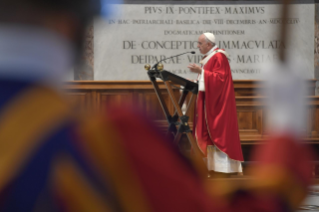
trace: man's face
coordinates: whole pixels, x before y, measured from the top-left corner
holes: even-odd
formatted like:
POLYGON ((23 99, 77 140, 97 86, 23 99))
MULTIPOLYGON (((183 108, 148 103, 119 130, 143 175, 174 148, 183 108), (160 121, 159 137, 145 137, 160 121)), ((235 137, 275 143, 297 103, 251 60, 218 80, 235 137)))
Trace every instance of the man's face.
POLYGON ((206 54, 212 47, 213 46, 209 43, 205 41, 207 40, 204 38, 206 38, 204 34, 202 34, 198 39, 198 43, 197 47, 198 47, 201 54, 206 54))

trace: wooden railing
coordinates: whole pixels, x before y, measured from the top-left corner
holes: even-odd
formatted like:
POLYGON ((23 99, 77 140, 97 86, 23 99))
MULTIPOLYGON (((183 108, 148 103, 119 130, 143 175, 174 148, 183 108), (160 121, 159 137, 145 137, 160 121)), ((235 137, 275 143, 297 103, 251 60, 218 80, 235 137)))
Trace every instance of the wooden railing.
MULTIPOLYGON (((165 130, 168 126, 158 100, 151 84, 149 81, 74 81, 65 83, 65 90, 71 103, 79 105, 80 110, 86 111, 103 110, 111 104, 129 105, 133 105, 138 107, 147 114, 147 116, 156 122, 158 126, 165 130)), ((237 114, 240 136, 242 145, 250 145, 260 143, 266 139, 268 135, 267 130, 267 112, 265 108, 264 101, 265 97, 261 96, 257 88, 263 88, 263 81, 243 80, 234 80, 234 87, 236 96, 237 114)), ((314 96, 315 86, 315 80, 309 80, 308 107, 308 116, 305 140, 310 143, 319 144, 319 96, 314 96)), ((168 109, 172 112, 174 108, 172 104, 169 100, 168 94, 163 84, 160 83, 160 88, 167 103, 168 109)), ((193 116, 193 112, 190 116, 190 125, 192 126, 193 116)), ((179 97, 179 90, 175 88, 175 95, 179 97)))

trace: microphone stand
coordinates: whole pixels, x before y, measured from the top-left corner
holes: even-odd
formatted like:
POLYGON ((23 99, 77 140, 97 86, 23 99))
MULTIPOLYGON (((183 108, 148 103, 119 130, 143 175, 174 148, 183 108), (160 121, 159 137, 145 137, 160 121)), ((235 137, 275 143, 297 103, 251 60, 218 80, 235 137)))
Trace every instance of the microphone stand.
POLYGON ((190 53, 193 54, 197 53, 194 51, 190 51, 192 52, 188 52, 173 56, 169 57, 170 58, 165 58, 161 60, 154 65, 153 65, 152 69, 154 69, 155 68, 157 70, 156 68, 157 66, 159 63, 168 59, 169 59, 180 56, 186 54, 190 53))

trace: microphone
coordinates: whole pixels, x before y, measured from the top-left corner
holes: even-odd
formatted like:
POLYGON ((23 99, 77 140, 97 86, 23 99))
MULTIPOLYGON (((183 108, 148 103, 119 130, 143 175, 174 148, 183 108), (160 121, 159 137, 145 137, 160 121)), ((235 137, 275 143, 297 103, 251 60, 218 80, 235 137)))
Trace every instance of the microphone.
POLYGON ((152 68, 153 69, 161 62, 166 60, 169 59, 180 56, 186 54, 190 53, 193 54, 197 53, 194 51, 190 51, 192 52, 187 52, 173 56, 169 57, 170 58, 165 58, 156 63, 152 68))

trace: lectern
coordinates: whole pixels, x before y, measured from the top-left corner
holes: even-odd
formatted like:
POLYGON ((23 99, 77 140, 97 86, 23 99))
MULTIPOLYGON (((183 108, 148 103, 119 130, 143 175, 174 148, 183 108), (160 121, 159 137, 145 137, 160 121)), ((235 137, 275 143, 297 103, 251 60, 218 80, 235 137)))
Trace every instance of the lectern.
POLYGON ((153 86, 159 101, 169 125, 167 133, 174 136, 174 143, 178 143, 183 133, 190 134, 191 136, 191 130, 188 123, 189 117, 188 115, 190 107, 193 104, 198 92, 198 84, 185 79, 179 76, 167 71, 149 70, 148 74, 153 86), (167 89, 170 99, 174 105, 175 111, 173 114, 170 114, 161 93, 158 85, 157 78, 162 80, 167 89), (173 84, 177 85, 181 85, 183 92, 178 102, 173 92, 173 84), (184 115, 181 108, 185 101, 187 96, 190 92, 191 96, 186 108, 186 112, 184 115))
POLYGON ((198 91, 198 84, 183 78, 168 71, 164 70, 160 70, 162 66, 156 66, 151 69, 150 70, 150 66, 144 68, 147 69, 149 77, 164 113, 169 125, 167 133, 174 136, 174 142, 176 145, 180 141, 182 134, 186 134, 187 137, 192 147, 193 152, 196 157, 196 166, 201 169, 202 173, 204 169, 203 166, 204 164, 202 159, 203 155, 199 149, 190 129, 188 122, 190 109, 196 99, 198 91), (166 87, 170 98, 175 108, 175 112, 171 115, 161 93, 158 84, 157 79, 161 79, 166 87), (180 85, 183 91, 178 102, 173 92, 173 85, 180 85), (191 94, 190 99, 187 105, 185 114, 184 115, 181 108, 185 101, 188 94, 191 94))

